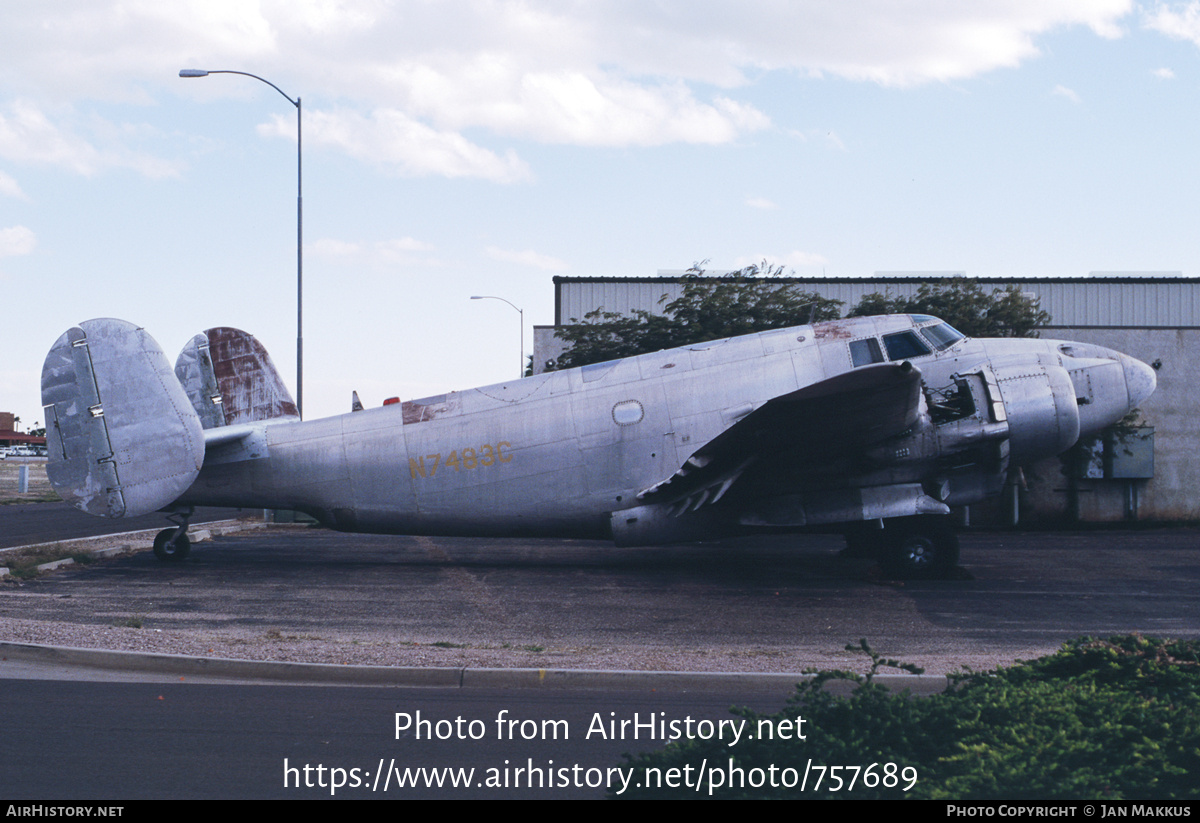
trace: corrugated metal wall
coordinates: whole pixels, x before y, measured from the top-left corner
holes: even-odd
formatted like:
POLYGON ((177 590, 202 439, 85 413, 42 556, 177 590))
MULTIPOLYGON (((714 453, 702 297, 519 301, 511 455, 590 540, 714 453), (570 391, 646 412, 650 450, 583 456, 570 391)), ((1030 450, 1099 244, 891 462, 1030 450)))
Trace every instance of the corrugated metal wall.
MULTIPOLYGON (((1200 328, 1200 278, 1149 276, 1098 276, 1086 278, 1032 278, 1018 279, 978 278, 986 289, 1015 285, 1041 300, 1041 307, 1052 316, 1051 327, 1142 328, 1200 328)), ((677 278, 583 278, 555 277, 556 301, 556 324, 564 324, 598 308, 625 314, 636 308, 660 313, 664 305, 682 293, 677 278)), ((802 289, 842 301, 848 310, 865 295, 879 291, 896 297, 912 295, 931 278, 906 276, 863 278, 778 278, 778 282, 798 285, 802 289)))

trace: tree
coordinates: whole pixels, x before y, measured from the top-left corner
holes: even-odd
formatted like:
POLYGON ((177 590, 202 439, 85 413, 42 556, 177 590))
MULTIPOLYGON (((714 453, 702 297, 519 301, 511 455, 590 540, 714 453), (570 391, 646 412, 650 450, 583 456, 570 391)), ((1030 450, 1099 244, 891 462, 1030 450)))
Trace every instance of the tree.
POLYGON ((864 296, 850 312, 850 317, 883 314, 929 314, 943 319, 963 333, 972 337, 1037 337, 1036 328, 1049 322, 1051 316, 1040 308, 1040 298, 1028 296, 1012 285, 994 289, 989 293, 975 280, 963 277, 954 277, 934 283, 922 284, 913 297, 894 297, 876 292, 864 296))
POLYGON ((629 314, 606 311, 601 307, 586 314, 583 319, 571 318, 570 324, 557 330, 555 335, 569 344, 567 351, 556 361, 547 364, 547 370, 570 368, 659 350, 761 331, 839 318, 842 303, 779 281, 784 269, 765 262, 749 266, 729 275, 707 276, 703 268, 706 261, 693 265, 682 279, 682 295, 668 303, 665 293, 659 300, 663 315, 637 308, 629 314))

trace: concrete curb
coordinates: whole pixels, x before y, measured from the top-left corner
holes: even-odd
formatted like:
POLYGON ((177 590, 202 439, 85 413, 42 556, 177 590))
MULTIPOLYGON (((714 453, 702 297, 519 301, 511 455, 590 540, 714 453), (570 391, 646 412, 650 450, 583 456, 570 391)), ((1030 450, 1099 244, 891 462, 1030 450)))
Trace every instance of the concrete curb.
MULTIPOLYGON (((0 558, 6 553, 27 550, 73 550, 81 552, 114 552, 111 544, 116 543, 126 551, 131 552, 152 548, 154 538, 163 527, 150 529, 101 535, 4 548, 0 550, 0 558), (92 548, 102 544, 101 548, 92 548)), ((192 543, 201 542, 214 537, 246 530, 258 529, 277 525, 263 521, 233 519, 194 524, 188 535, 192 543)))
MULTIPOLYGON (((147 673, 267 681, 290 684, 457 688, 468 689, 511 689, 544 688, 570 690, 610 689, 723 692, 734 691, 786 691, 812 675, 797 673, 737 673, 540 669, 501 669, 450 667, 395 667, 262 661, 60 647, 0 641, 0 659, 59 666, 147 673)), ((913 694, 927 695, 943 691, 947 684, 946 676, 902 675, 878 675, 875 680, 893 690, 909 689, 913 694)))

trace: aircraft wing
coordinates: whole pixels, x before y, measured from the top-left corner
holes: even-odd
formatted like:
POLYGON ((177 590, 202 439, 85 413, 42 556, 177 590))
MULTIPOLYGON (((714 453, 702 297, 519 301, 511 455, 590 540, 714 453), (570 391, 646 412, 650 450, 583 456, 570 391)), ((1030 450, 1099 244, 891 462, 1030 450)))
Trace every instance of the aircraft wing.
POLYGON ((912 427, 917 421, 921 399, 921 372, 908 362, 871 365, 839 375, 768 401, 692 454, 674 475, 638 494, 642 504, 671 504, 676 515, 720 500, 747 470, 757 463, 785 459, 792 468, 817 467, 862 451, 912 427))

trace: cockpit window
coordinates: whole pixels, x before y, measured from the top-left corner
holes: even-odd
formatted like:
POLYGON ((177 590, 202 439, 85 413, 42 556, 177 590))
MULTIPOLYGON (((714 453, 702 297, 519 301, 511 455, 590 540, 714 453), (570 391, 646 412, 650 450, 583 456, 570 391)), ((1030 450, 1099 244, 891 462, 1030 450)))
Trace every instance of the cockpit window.
POLYGON ((883 362, 884 359, 877 339, 872 337, 863 339, 851 341, 849 345, 853 368, 874 363, 883 362))
POLYGON ((931 349, 912 331, 905 331, 886 335, 883 338, 889 359, 894 361, 919 357, 931 353, 931 349))
POLYGON ((960 340, 964 339, 964 335, 946 323, 921 328, 921 334, 940 351, 944 350, 960 340))

